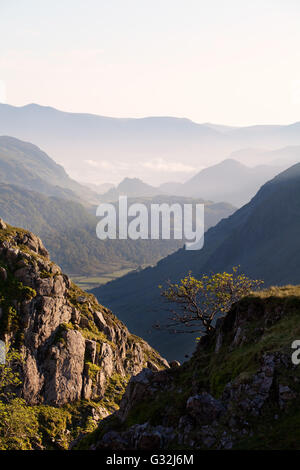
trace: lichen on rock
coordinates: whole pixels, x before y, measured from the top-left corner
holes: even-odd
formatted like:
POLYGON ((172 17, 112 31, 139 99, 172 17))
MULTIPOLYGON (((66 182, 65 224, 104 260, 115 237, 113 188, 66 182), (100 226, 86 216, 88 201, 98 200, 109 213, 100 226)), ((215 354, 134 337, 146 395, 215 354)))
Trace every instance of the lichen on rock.
POLYGON ((112 377, 116 374, 126 381, 134 374, 138 373, 146 366, 156 370, 168 367, 168 363, 144 341, 131 335, 125 326, 106 308, 100 305, 93 296, 82 291, 52 262, 46 249, 39 238, 27 231, 9 226, 0 220, 0 306, 3 312, 0 319, 1 339, 21 351, 24 359, 22 366, 22 389, 20 393, 30 405, 45 404, 60 406, 80 400, 102 400, 112 377))

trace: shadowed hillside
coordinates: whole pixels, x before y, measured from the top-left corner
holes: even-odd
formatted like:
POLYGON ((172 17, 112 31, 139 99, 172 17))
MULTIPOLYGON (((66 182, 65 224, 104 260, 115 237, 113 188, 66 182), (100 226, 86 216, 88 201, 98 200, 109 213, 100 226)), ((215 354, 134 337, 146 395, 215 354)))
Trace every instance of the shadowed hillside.
POLYGON ((122 448, 127 450, 142 449, 150 451, 187 449, 196 450, 218 449, 285 450, 299 449, 300 427, 300 366, 293 364, 291 357, 293 350, 291 346, 295 338, 299 338, 300 286, 288 286, 280 288, 271 288, 244 298, 234 305, 226 317, 219 321, 215 333, 201 339, 192 358, 181 366, 158 372, 147 369, 131 379, 120 404, 120 410, 102 421, 98 429, 81 441, 77 448, 98 450, 116 448, 122 443, 122 448))
POLYGON ((160 296, 159 286, 169 279, 173 281, 181 279, 190 269, 195 277, 205 273, 231 270, 232 266, 240 265, 242 272, 255 279, 263 279, 267 285, 275 284, 300 283, 300 164, 296 164, 264 185, 252 200, 227 219, 221 221, 206 233, 204 249, 192 252, 180 250, 159 262, 157 266, 138 273, 131 274, 93 291, 96 296, 116 311, 122 320, 126 322, 134 332, 142 335, 161 352, 170 359, 182 359, 185 353, 190 353, 194 347, 192 335, 178 337, 164 332, 153 332, 152 325, 158 320, 164 319, 169 315, 160 296))
POLYGON ((46 153, 39 149, 36 145, 16 139, 12 137, 0 136, 0 182, 16 184, 27 189, 37 191, 47 195, 59 197, 66 199, 85 202, 96 203, 98 199, 97 195, 90 190, 71 179, 67 174, 62 166, 54 162, 46 153))
MULTIPOLYGON (((15 225, 19 225, 38 234, 43 239, 53 258, 68 274, 75 276, 99 276, 106 274, 117 273, 121 270, 131 270, 142 266, 154 264, 160 259, 175 251, 183 245, 183 241, 174 239, 166 240, 99 240, 96 235, 96 227, 99 219, 79 203, 48 196, 13 185, 4 184, 0 183, 0 217, 15 225)), ((216 224, 222 218, 232 214, 234 208, 227 203, 216 204, 208 202, 205 205, 206 221, 206 228, 216 224)), ((154 198, 152 202, 178 202, 182 204, 186 202, 196 202, 193 200, 177 197, 172 198, 167 196, 163 198, 154 198)), ((149 206, 152 199, 129 200, 129 202, 142 202, 149 206)))

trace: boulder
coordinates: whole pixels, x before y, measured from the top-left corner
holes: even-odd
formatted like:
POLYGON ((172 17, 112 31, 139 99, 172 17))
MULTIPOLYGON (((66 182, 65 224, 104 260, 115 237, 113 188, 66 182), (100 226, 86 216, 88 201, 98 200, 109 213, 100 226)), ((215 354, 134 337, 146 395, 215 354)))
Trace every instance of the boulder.
POLYGON ((0 218, 0 229, 2 230, 6 230, 7 228, 7 226, 3 220, 3 219, 0 218))
POLYGON ((186 408, 189 414, 196 419, 196 421, 202 424, 209 424, 216 420, 221 414, 225 412, 225 407, 223 403, 213 397, 207 392, 205 392, 189 397, 186 404, 186 408))
POLYGON ((0 268, 0 280, 5 281, 7 280, 7 272, 5 268, 1 267, 0 268))

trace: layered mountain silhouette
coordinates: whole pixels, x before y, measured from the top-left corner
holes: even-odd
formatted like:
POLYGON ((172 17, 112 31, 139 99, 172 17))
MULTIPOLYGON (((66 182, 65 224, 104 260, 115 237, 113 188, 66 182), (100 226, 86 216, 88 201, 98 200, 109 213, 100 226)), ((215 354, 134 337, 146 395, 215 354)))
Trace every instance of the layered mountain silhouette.
MULTIPOLYGON (((84 173, 86 179, 98 183, 111 180, 118 181, 125 177, 133 175, 142 179, 146 179, 154 185, 170 180, 186 177, 209 165, 211 161, 221 161, 234 151, 249 147, 273 150, 280 147, 300 145, 300 123, 283 126, 252 126, 239 128, 207 124, 198 124, 187 119, 167 117, 150 117, 138 119, 119 119, 87 114, 61 112, 53 108, 31 104, 20 108, 0 103, 0 134, 10 135, 36 144, 47 151, 58 162, 63 165, 71 176, 81 180, 84 173), (102 181, 95 181, 98 177, 102 181)), ((244 163, 251 164, 251 160, 244 163)))
POLYGON ((253 278, 263 279, 266 285, 277 284, 300 283, 300 164, 296 164, 280 174, 264 185, 250 202, 226 219, 220 221, 218 225, 208 230, 205 236, 205 243, 202 250, 190 252, 182 249, 162 260, 155 267, 146 269, 141 272, 128 275, 93 291, 102 301, 117 312, 121 319, 127 323, 132 330, 148 339, 159 350, 170 359, 183 358, 185 353, 191 353, 194 348, 194 339, 189 335, 171 335, 166 332, 154 332, 152 326, 157 320, 163 322, 170 315, 160 296, 158 285, 163 284, 169 279, 176 282, 190 271, 197 277, 204 273, 230 270, 234 266, 239 265, 242 272, 253 278))
MULTIPOLYGON (((0 216, 12 224, 18 223, 27 229, 33 231, 43 238, 46 246, 55 261, 70 275, 79 275, 92 276, 115 272, 121 269, 131 270, 142 266, 155 264, 161 258, 175 251, 184 244, 182 240, 166 240, 99 240, 96 236, 96 227, 99 219, 79 203, 54 197, 50 197, 37 192, 31 191, 16 185, 8 185, 0 182, 0 216)), ((206 228, 213 226, 221 219, 233 213, 235 208, 227 203, 215 204, 205 202, 206 228)), ((166 199, 152 199, 156 203, 168 202, 173 203, 191 203, 196 201, 179 197, 175 198, 166 197, 166 199)), ((152 200, 135 199, 131 202, 139 201, 149 206, 152 200)))
MULTIPOLYGON (((0 137, 0 216, 13 225, 20 225, 44 238, 46 246, 54 260, 70 275, 96 276, 119 271, 136 269, 142 266, 155 264, 158 260, 183 246, 183 240, 99 240, 96 235, 96 227, 99 220, 95 215, 96 209, 88 203, 99 196, 69 178, 64 169, 36 146, 10 137, 0 137)), ((234 213, 235 207, 225 203, 215 204, 201 200, 190 200, 178 196, 175 201, 179 203, 205 202, 206 220, 206 229, 215 224, 222 218, 234 213)), ((127 191, 131 182, 128 178, 120 187, 127 191)), ((148 186, 143 183, 133 180, 140 189, 148 186)), ((169 197, 161 202, 172 202, 173 198, 169 197)), ((151 200, 138 200, 149 205, 151 200)), ((131 194, 138 194, 137 190, 131 194)), ((160 203, 160 199, 154 201, 160 203)))
POLYGON ((126 178, 115 188, 113 188, 100 196, 103 201, 116 201, 120 195, 126 195, 129 197, 146 197, 164 194, 174 195, 186 197, 201 198, 218 202, 225 201, 239 207, 250 201, 250 200, 264 183, 280 172, 280 166, 265 165, 261 165, 251 168, 233 159, 227 159, 222 162, 204 169, 191 178, 185 183, 168 182, 156 187, 147 184, 137 178, 126 178))
POLYGON ((237 206, 241 205, 246 202, 252 197, 262 184, 279 171, 278 167, 268 165, 250 168, 232 159, 225 160, 219 164, 204 169, 184 184, 163 185, 156 187, 150 185, 137 178, 124 178, 116 188, 112 188, 101 195, 71 179, 67 174, 62 166, 57 164, 44 152, 35 145, 10 137, 2 136, 0 140, 0 181, 11 184, 16 184, 31 190, 37 191, 47 195, 54 196, 83 203, 92 203, 96 204, 101 201, 116 201, 120 195, 126 194, 130 197, 149 197, 165 193, 197 198, 201 198, 218 202, 225 201, 237 206))
POLYGON ((197 197, 201 195, 206 199, 217 201, 227 201, 237 206, 241 206, 248 202, 256 193, 261 185, 280 172, 280 168, 276 166, 262 165, 251 168, 233 159, 226 159, 220 163, 204 169, 190 179, 177 190, 177 193, 188 196, 197 197))

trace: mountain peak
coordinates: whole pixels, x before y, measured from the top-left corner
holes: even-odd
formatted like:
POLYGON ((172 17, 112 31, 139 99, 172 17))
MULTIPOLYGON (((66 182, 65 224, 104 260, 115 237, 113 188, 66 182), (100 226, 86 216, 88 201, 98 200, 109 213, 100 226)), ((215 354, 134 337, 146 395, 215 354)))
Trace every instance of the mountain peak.
POLYGON ((130 178, 132 177, 126 177, 120 182, 119 186, 125 183, 128 184, 126 183, 141 184, 147 184, 143 182, 140 178, 134 177, 130 178))
POLYGON ((227 158, 218 164, 214 166, 221 166, 241 168, 244 167, 244 168, 247 166, 232 158, 227 158))
POLYGON ((119 184, 117 188, 118 191, 124 192, 130 194, 134 193, 135 192, 140 192, 142 196, 143 195, 142 193, 146 191, 147 194, 150 190, 151 193, 157 193, 157 189, 153 187, 144 182, 141 179, 134 177, 135 178, 125 177, 119 184))

